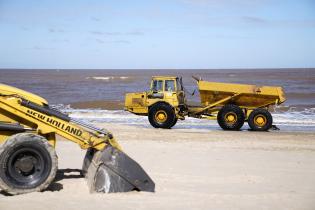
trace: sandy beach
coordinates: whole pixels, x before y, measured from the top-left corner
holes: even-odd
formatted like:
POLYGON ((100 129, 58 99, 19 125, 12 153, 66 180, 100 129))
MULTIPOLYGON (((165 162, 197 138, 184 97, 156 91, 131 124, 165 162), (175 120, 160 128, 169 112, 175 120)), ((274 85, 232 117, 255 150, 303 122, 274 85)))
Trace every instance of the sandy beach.
POLYGON ((65 209, 70 210, 78 209, 82 210, 87 209, 140 209, 173 209, 177 210, 186 209, 307 209, 315 209, 315 132, 256 132, 243 131, 237 132, 230 132, 218 130, 210 130, 204 133, 194 129, 176 129, 166 130, 123 125, 102 123, 97 125, 111 130, 122 146, 125 152, 139 162, 156 183, 156 193, 136 192, 109 194, 90 194, 84 179, 79 172, 85 152, 76 145, 70 142, 61 140, 57 143, 57 153, 59 157, 59 172, 55 181, 45 192, 28 194, 16 196, 6 196, 0 193, 0 210, 20 210, 65 209))

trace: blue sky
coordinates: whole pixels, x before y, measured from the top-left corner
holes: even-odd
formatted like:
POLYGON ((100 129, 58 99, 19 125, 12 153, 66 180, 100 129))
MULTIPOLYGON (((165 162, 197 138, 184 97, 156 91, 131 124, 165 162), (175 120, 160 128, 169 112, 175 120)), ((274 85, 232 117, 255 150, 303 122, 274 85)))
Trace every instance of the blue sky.
POLYGON ((93 68, 110 69, 139 68, 143 69, 162 68, 276 68, 315 67, 315 0, 172 0, 108 1, 92 0, 88 1, 76 0, 57 1, 15 0, 0 0, 0 68, 93 68))

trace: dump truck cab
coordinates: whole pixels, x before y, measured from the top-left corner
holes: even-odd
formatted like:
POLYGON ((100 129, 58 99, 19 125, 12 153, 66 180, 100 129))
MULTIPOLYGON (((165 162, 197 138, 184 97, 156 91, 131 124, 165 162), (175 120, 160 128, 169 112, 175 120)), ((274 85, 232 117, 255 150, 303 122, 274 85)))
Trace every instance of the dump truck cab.
POLYGON ((180 77, 172 76, 153 76, 151 82, 149 90, 145 92, 131 93, 127 93, 125 99, 125 110, 133 113, 138 115, 142 115, 149 116, 150 121, 153 126, 158 127, 170 128, 176 123, 177 119, 182 118, 181 112, 182 108, 186 104, 185 95, 182 84, 182 80, 180 77))
POLYGON ((181 78, 173 76, 153 76, 151 82, 149 90, 144 92, 131 93, 127 93, 125 99, 125 110, 133 113, 139 115, 147 115, 151 107, 158 103, 163 103, 168 104, 173 107, 178 107, 185 104, 185 95, 183 89, 182 82, 181 78))
MULTIPOLYGON (((183 105, 185 101, 185 98, 183 88, 181 81, 181 78, 172 76, 153 76, 151 82, 150 90, 149 95, 149 99, 162 99, 163 101, 168 103, 175 107, 180 106, 178 105, 183 105)), ((157 101, 152 100, 153 103, 157 101)))

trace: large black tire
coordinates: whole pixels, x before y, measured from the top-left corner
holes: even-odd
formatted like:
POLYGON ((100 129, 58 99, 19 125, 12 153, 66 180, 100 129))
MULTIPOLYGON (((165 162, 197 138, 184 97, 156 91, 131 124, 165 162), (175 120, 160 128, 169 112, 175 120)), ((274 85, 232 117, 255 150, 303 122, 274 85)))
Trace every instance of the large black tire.
POLYGON ((176 117, 174 110, 170 105, 163 103, 159 103, 154 105, 149 109, 149 113, 148 118, 151 125, 156 128, 163 128, 168 129, 175 125, 176 117), (163 116, 162 117, 159 118, 159 116, 163 116), (161 118, 163 117, 164 115, 164 118, 161 118))
POLYGON ((269 130, 272 126, 273 120, 272 116, 268 110, 266 109, 259 108, 254 110, 253 110, 250 114, 248 118, 248 124, 250 128, 254 131, 265 131, 269 130))
POLYGON ((44 137, 30 133, 21 133, 10 136, 0 148, 0 188, 5 192, 13 195, 45 190, 54 179, 57 171, 57 156, 54 149, 44 137))
POLYGON ((178 120, 179 119, 175 117, 174 121, 171 127, 175 126, 178 120))
POLYGON ((243 125, 245 121, 245 117, 244 113, 240 107, 236 105, 231 104, 227 104, 220 109, 218 113, 217 118, 218 123, 222 129, 227 130, 240 130, 243 125))

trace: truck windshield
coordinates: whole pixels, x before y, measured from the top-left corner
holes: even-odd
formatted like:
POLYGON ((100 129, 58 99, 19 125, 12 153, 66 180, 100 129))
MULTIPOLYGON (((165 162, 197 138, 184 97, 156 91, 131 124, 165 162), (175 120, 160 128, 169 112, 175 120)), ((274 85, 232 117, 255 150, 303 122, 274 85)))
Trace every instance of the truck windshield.
POLYGON ((174 80, 166 80, 165 83, 165 91, 174 92, 175 90, 175 84, 174 80))
POLYGON ((152 86, 151 90, 154 92, 159 92, 163 91, 163 81, 161 80, 153 80, 152 86))

